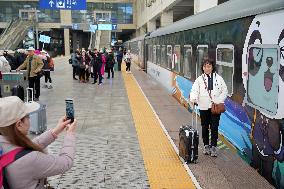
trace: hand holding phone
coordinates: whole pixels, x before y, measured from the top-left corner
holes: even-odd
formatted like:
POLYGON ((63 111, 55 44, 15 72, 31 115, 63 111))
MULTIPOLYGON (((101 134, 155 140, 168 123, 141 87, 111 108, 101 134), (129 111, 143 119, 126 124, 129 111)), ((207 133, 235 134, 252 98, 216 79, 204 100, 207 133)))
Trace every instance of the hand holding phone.
POLYGON ((71 122, 71 124, 74 120, 74 110, 73 99, 69 99, 69 98, 65 100, 66 106, 66 116, 68 121, 70 118, 71 122))

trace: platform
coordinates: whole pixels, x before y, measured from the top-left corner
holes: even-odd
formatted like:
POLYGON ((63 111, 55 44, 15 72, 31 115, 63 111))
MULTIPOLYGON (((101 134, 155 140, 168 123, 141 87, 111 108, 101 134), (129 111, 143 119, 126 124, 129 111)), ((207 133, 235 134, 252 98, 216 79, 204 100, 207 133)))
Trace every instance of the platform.
MULTIPOLYGON (((72 79, 72 68, 68 63, 68 58, 57 58, 56 63, 56 70, 52 75, 54 89, 41 89, 40 101, 47 104, 48 128, 54 127, 59 119, 65 112, 65 98, 74 98, 75 116, 78 120, 76 155, 74 166, 68 173, 48 179, 53 186, 60 188, 84 188, 88 189, 95 188, 116 188, 131 189, 162 188, 173 189, 206 188, 210 189, 247 188, 273 188, 269 183, 247 164, 223 142, 219 142, 219 154, 218 159, 202 155, 202 142, 199 150, 200 156, 197 164, 186 165, 178 158, 176 145, 178 145, 178 130, 181 124, 190 123, 192 115, 184 108, 156 82, 150 78, 147 74, 132 67, 132 75, 125 72, 115 72, 115 79, 104 80, 104 84, 100 86, 89 83, 80 83, 72 79)), ((50 153, 58 153, 64 136, 60 136, 58 140, 49 147, 50 153)))

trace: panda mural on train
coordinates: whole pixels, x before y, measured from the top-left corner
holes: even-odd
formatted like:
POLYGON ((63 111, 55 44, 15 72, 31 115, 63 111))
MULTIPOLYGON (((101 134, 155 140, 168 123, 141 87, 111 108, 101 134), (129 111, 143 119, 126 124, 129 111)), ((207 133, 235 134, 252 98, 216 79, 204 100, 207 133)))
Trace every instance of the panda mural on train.
POLYGON ((283 96, 284 92, 284 22, 279 20, 284 17, 284 11, 279 11, 277 12, 264 14, 256 16, 253 20, 249 28, 244 45, 242 59, 242 72, 243 84, 246 92, 243 104, 248 108, 252 116, 250 116, 251 121, 252 151, 252 166, 256 169, 271 182, 276 181, 278 186, 284 186, 283 166, 284 154, 283 138, 284 136, 284 100, 283 96), (272 22, 278 20, 280 22, 272 22))
POLYGON ((185 107, 192 111, 187 104, 191 88, 195 79, 200 75, 200 66, 204 57, 208 56, 216 60, 218 74, 224 78, 229 90, 229 95, 225 102, 226 112, 221 115, 219 129, 219 133, 234 146, 238 154, 272 184, 277 188, 284 188, 284 18, 284 0, 251 0, 247 1, 239 0, 231 0, 212 9, 177 22, 170 26, 156 30, 143 40, 139 37, 138 42, 134 39, 128 44, 130 48, 137 46, 139 40, 141 41, 144 54, 141 58, 145 62, 139 63, 151 76, 159 82, 185 107))

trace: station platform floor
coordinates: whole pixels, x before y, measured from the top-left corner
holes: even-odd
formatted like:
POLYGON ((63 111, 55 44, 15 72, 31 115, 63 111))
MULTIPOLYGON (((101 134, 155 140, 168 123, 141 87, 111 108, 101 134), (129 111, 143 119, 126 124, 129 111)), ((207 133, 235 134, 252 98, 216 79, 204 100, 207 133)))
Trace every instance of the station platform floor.
MULTIPOLYGON (((75 116, 78 121, 75 162, 73 168, 64 174, 49 178, 49 183, 56 188, 92 189, 99 188, 115 189, 119 188, 126 189, 181 189, 202 188, 206 189, 261 188, 274 188, 252 168, 246 163, 224 142, 218 141, 219 154, 217 158, 206 156, 202 154, 203 145, 200 136, 199 155, 198 164, 186 164, 178 157, 178 131, 181 124, 191 123, 191 114, 183 107, 161 86, 148 75, 133 65, 131 74, 127 74, 124 70, 120 72, 116 71, 114 78, 104 80, 103 85, 91 84, 93 80, 88 83, 80 83, 72 78, 72 67, 68 62, 68 57, 55 58, 55 72, 51 74, 53 81, 53 89, 41 88, 40 102, 47 105, 47 114, 48 128, 52 128, 56 125, 59 118, 65 114, 65 98, 74 98, 75 116)), ((48 147, 49 153, 58 153, 62 145, 64 133, 57 140, 48 147)), ((199 133, 201 133, 200 125, 198 124, 199 133)))

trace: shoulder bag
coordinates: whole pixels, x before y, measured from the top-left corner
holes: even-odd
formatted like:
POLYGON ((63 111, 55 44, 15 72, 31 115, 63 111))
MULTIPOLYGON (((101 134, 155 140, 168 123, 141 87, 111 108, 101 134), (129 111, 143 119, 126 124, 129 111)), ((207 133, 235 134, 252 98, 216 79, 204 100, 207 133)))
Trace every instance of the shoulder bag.
POLYGON ((205 89, 206 89, 208 93, 212 103, 211 112, 213 114, 220 114, 225 112, 225 107, 224 103, 218 103, 218 104, 213 102, 211 94, 211 91, 208 90, 206 82, 203 76, 202 74, 202 77, 205 85, 205 89))

